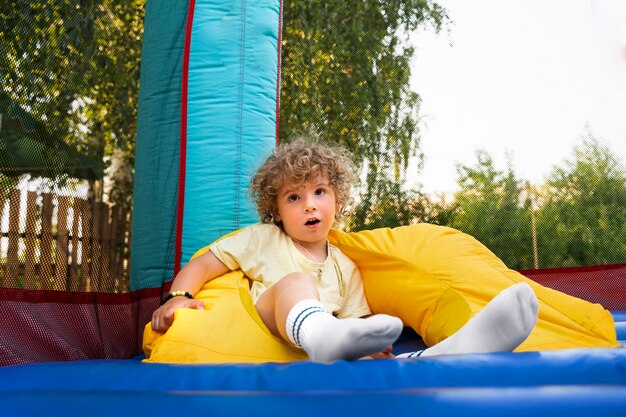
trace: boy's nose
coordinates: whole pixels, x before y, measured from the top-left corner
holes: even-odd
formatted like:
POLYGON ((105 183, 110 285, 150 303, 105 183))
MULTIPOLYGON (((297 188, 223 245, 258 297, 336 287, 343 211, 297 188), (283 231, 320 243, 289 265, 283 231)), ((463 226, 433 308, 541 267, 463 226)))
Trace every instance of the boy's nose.
POLYGON ((307 198, 305 202, 304 210, 306 214, 307 213, 308 213, 316 210, 316 206, 313 198, 307 198))

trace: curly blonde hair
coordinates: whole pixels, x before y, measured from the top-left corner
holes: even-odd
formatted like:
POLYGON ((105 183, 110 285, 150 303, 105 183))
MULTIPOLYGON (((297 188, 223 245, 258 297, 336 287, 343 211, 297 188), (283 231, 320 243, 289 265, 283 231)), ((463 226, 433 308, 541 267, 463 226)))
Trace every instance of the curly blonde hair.
POLYGON ((273 214, 277 209, 277 197, 280 187, 287 182, 292 182, 297 186, 316 179, 320 175, 326 177, 334 191, 339 208, 335 215, 335 220, 339 220, 346 212, 348 207, 352 202, 351 189, 356 179, 355 174, 355 166, 345 151, 341 148, 324 144, 307 142, 303 139, 297 139, 291 143, 279 145, 258 170, 252 179, 249 188, 250 194, 255 203, 262 222, 267 223, 275 222, 273 214))

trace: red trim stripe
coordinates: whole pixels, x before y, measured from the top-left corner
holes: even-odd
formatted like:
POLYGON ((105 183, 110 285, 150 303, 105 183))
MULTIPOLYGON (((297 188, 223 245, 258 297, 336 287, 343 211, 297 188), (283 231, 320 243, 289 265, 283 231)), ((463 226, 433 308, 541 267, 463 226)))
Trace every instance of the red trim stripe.
POLYGON ((181 109, 180 132, 180 150, 179 173, 179 180, 177 206, 174 263, 174 276, 179 273, 182 256, 182 241, 185 185, 186 163, 187 125, 188 103, 188 79, 189 61, 192 29, 195 6, 195 0, 190 0, 189 3, 185 34, 181 83, 181 109))
POLYGON ((277 67, 276 108, 276 146, 279 142, 280 120, 280 104, 281 82, 281 61, 282 39, 282 30, 283 8, 283 2, 282 0, 278 3, 280 3, 279 17, 278 36, 278 43, 277 47, 278 53, 277 67))
POLYGON ((549 268, 539 269, 517 270, 522 274, 527 276, 532 275, 544 274, 559 273, 566 273, 573 274, 586 272, 601 271, 625 268, 626 264, 610 264, 608 265, 580 266, 574 267, 565 267, 549 268))
POLYGON ((85 292, 78 292, 47 290, 31 290, 12 288, 0 288, 0 302, 6 301, 38 304, 42 303, 53 304, 73 304, 106 305, 127 305, 141 300, 153 298, 160 299, 163 291, 168 291, 170 286, 169 282, 163 287, 159 287, 147 288, 125 293, 85 292))

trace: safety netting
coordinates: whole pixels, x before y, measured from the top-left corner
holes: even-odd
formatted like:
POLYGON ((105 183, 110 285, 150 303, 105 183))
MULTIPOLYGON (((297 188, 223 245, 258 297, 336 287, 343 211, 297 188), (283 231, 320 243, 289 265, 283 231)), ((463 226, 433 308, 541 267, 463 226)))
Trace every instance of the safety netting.
POLYGON ((24 362, 103 357, 129 357, 139 352, 141 339, 135 324, 141 311, 138 301, 146 295, 129 292, 132 183, 139 69, 143 26, 143 2, 96 1, 66 2, 61 1, 35 2, 7 1, 0 9, 0 326, 3 335, 0 341, 0 363, 4 365, 24 362))

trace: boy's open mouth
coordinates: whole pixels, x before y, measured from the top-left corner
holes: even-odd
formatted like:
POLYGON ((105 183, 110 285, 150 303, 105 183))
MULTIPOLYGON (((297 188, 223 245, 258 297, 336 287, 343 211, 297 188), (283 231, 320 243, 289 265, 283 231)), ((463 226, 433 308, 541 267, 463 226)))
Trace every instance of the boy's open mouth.
POLYGON ((318 219, 311 219, 309 220, 304 224, 308 226, 309 225, 314 225, 320 222, 320 220, 318 219))

